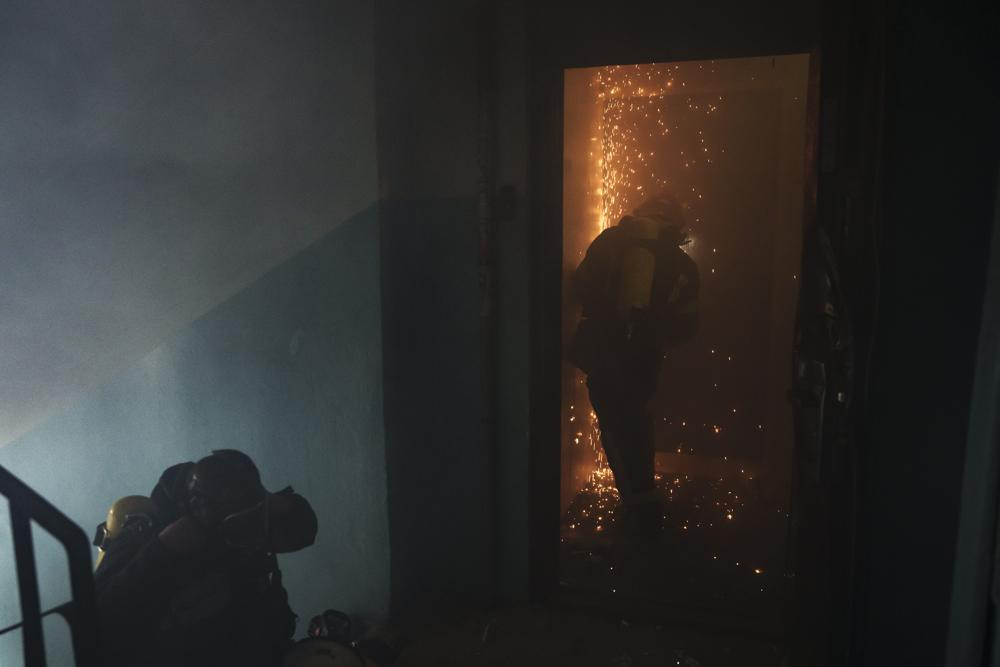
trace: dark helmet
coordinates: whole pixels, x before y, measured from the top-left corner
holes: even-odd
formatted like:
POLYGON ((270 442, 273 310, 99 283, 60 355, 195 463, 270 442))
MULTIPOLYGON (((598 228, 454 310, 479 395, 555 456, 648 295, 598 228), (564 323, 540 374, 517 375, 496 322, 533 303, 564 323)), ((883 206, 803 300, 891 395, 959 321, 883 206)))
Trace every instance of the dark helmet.
POLYGON ((656 220, 661 226, 661 238, 665 238, 682 245, 689 242, 684 218, 683 207, 675 196, 666 190, 646 200, 633 210, 633 217, 656 220))
POLYGON ((638 217, 654 218, 663 223, 684 225, 683 208, 675 196, 665 191, 646 200, 634 210, 634 215, 638 217))
POLYGON ((251 507, 262 501, 267 493, 261 482, 259 471, 250 457, 244 453, 233 449, 213 450, 210 455, 201 459, 195 464, 188 486, 190 507, 192 511, 211 522, 216 522, 228 515, 251 507))
POLYGON ((210 460, 219 462, 219 469, 224 471, 229 477, 240 485, 255 492, 264 493, 259 471, 256 465, 248 455, 235 449, 220 449, 211 451, 211 455, 201 461, 206 461, 210 460))

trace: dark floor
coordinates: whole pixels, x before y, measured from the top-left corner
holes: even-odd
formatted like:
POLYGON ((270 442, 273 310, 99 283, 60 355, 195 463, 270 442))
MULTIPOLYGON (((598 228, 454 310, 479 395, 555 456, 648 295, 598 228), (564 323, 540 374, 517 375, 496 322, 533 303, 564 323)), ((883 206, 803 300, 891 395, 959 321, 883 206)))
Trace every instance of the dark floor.
POLYGON ((404 641, 402 655, 394 665, 400 667, 643 667, 679 665, 685 667, 769 667, 783 665, 783 650, 777 642, 755 639, 733 633, 699 631, 686 627, 650 624, 632 624, 601 614, 570 611, 516 608, 487 613, 472 614, 450 621, 427 622, 418 628, 411 628, 410 639, 404 641))
POLYGON ((598 472, 575 498, 564 517, 561 540, 560 595, 549 608, 512 608, 489 612, 466 613, 408 624, 394 643, 402 648, 399 667, 599 666, 766 667, 785 665, 784 615, 792 580, 786 570, 787 512, 756 495, 753 478, 744 472, 715 479, 696 479, 682 475, 657 475, 657 484, 662 500, 662 514, 653 526, 652 539, 635 539, 622 528, 618 494, 609 471, 598 472))
POLYGON ((542 609, 514 608, 411 623, 397 645, 403 646, 399 667, 599 666, 768 667, 785 664, 783 613, 792 579, 785 573, 787 516, 784 508, 772 507, 756 495, 752 478, 746 473, 710 480, 668 475, 658 475, 663 511, 651 541, 628 537, 619 521, 619 499, 609 472, 598 473, 573 502, 565 515, 562 533, 559 606, 542 609))
POLYGON ((689 610, 705 616, 720 615, 764 633, 780 634, 792 577, 786 570, 787 513, 784 508, 772 507, 755 493, 753 480, 744 473, 710 480, 658 474, 657 487, 662 497, 662 514, 651 540, 632 540, 620 526, 618 493, 609 484, 609 478, 598 475, 574 500, 564 517, 561 550, 560 583, 567 591, 623 598, 623 607, 630 601, 682 611, 689 610))

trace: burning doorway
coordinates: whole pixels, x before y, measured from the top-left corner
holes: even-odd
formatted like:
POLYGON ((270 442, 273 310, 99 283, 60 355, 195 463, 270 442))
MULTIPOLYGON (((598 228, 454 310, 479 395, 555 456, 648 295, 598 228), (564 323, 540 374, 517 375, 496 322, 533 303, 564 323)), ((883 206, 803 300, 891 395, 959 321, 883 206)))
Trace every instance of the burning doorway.
POLYGON ((680 204, 691 241, 682 248, 698 267, 700 327, 693 340, 665 349, 649 409, 654 425, 655 474, 658 508, 654 537, 638 547, 623 528, 621 499, 602 444, 600 420, 591 405, 586 375, 567 361, 563 364, 560 582, 569 590, 692 606, 742 610, 759 619, 763 609, 779 610, 786 584, 786 540, 793 451, 792 414, 788 398, 805 186, 806 99, 809 75, 809 55, 611 66, 566 70, 564 82, 563 349, 569 349, 580 318, 580 306, 571 287, 574 272, 596 237, 652 196, 667 191, 680 204))

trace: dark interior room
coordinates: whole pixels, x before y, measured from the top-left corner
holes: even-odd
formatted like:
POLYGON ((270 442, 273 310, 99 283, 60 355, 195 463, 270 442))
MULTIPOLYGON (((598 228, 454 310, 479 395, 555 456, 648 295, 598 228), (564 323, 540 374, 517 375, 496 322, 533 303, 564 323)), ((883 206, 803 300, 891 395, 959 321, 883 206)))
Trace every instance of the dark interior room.
POLYGON ((796 667, 899 666, 1000 667, 1000 76, 1000 6, 813 0, 588 3, 551 1, 243 0, 152 2, 48 0, 0 7, 0 510, 0 664, 4 667, 423 667, 796 667))

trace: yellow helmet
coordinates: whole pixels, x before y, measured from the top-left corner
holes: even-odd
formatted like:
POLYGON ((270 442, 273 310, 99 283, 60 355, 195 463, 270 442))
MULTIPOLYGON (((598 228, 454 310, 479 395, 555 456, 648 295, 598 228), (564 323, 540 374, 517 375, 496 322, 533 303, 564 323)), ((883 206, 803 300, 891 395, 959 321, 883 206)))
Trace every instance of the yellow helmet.
POLYGON ((98 547, 98 554, 95 567, 100 565, 106 552, 108 545, 121 535, 125 527, 138 521, 150 528, 155 524, 156 509, 151 499, 145 496, 132 495, 123 497, 115 501, 108 510, 106 520, 98 525, 93 544, 98 547))

